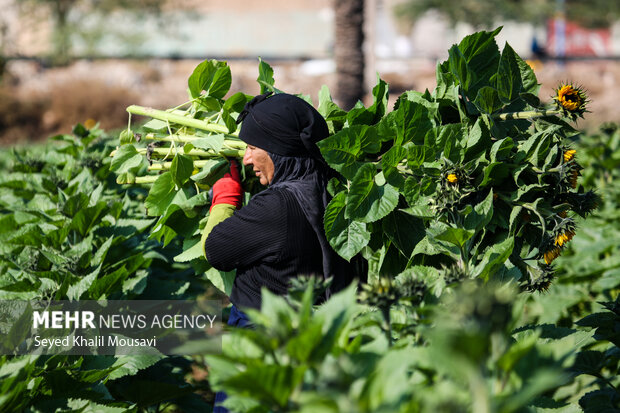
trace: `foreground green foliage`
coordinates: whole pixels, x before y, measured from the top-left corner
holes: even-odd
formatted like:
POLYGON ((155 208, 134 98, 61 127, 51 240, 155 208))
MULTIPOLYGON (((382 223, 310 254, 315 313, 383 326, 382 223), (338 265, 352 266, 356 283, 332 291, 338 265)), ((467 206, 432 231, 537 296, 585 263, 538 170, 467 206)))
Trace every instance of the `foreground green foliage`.
MULTIPOLYGON (((392 347, 382 333, 383 315, 357 302, 354 288, 349 288, 312 312, 312 285, 302 297, 284 299, 264 292, 265 305, 260 313, 250 312, 256 328, 233 330, 225 345, 224 355, 207 357, 213 386, 227 391, 230 396, 224 404, 234 411, 253 412, 283 411, 298 412, 506 412, 529 411, 577 411, 578 403, 587 411, 611 411, 618 406, 617 379, 618 361, 617 332, 612 331, 620 321, 618 303, 609 303, 601 313, 586 317, 570 328, 549 324, 526 324, 530 298, 518 294, 514 286, 467 282, 437 297, 434 291, 423 308, 423 316, 416 317, 410 303, 403 301, 391 305, 392 327, 396 341, 392 347), (590 329, 583 327, 598 327, 593 338, 590 329)), ((561 313, 561 304, 553 308, 561 313)))

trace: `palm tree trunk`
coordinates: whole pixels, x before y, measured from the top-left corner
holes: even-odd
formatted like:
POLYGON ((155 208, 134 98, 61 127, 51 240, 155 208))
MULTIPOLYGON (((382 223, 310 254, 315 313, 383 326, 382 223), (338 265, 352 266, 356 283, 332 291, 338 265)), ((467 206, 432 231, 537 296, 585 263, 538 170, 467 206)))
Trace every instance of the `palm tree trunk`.
POLYGON ((335 30, 334 53, 336 68, 336 87, 335 100, 343 109, 348 110, 354 106, 358 100, 362 99, 364 95, 364 54, 363 50, 364 34, 363 28, 364 16, 364 0, 334 0, 335 30))

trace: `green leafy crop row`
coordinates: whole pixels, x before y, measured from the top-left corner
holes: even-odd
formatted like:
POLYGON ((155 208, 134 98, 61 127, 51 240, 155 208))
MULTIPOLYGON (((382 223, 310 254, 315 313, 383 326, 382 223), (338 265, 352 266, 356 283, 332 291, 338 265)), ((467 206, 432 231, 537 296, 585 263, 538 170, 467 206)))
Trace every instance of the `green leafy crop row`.
MULTIPOLYGON (((172 259, 182 248, 176 241, 164 249, 157 241, 149 239, 155 220, 144 215, 142 203, 148 192, 139 188, 126 189, 117 185, 109 170, 112 139, 96 126, 89 128, 77 124, 72 134, 53 136, 46 145, 13 149, 0 153, 0 163, 4 172, 0 180, 0 300, 190 299, 200 294, 209 294, 209 283, 196 277, 188 265, 174 263, 172 259)), ((137 411, 169 404, 172 400, 188 409, 209 409, 210 403, 192 392, 201 387, 188 384, 185 377, 191 370, 191 359, 156 356, 70 356, 60 354, 52 356, 0 356, 0 412, 94 411, 101 412, 137 411)), ((24 343, 23 331, 18 324, 32 322, 28 317, 10 325, 6 320, 16 320, 4 313, 0 325, 4 344, 13 343, 16 348, 24 343)))

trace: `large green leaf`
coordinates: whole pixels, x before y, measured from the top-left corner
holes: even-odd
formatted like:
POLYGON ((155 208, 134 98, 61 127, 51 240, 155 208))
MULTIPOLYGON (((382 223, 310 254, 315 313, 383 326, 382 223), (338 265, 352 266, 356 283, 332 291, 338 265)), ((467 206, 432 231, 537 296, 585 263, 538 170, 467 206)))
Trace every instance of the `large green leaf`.
POLYGON ((326 162, 335 170, 340 173, 349 180, 352 180, 362 163, 358 161, 362 154, 362 141, 361 137, 368 128, 367 126, 355 125, 351 127, 344 129, 340 132, 325 139, 317 143, 326 162))
POLYGON ((229 165, 229 161, 225 159, 222 158, 218 159, 209 159, 203 166, 201 171, 196 174, 191 176, 191 179, 196 182, 206 185, 211 186, 227 172, 229 165))
POLYGON ((495 275, 508 259, 514 247, 514 238, 509 236, 503 241, 491 246, 485 251, 481 261, 476 266, 474 270, 474 274, 481 279, 486 280, 495 275))
POLYGON ((161 216, 168 207, 176 195, 175 183, 170 172, 166 172, 159 176, 152 186, 146 199, 145 200, 145 206, 147 210, 147 214, 150 216, 161 216))
POLYGON ((469 91, 470 85, 476 81, 476 73, 468 64, 467 59, 456 44, 449 49, 449 55, 448 62, 450 71, 458 80, 461 86, 465 91, 469 91))
POLYGON ((496 80, 496 86, 501 100, 506 104, 508 104, 518 98, 522 88, 522 82, 520 69, 516 58, 516 54, 507 42, 500 59, 496 80))
POLYGON ((114 380, 129 375, 134 375, 139 371, 149 367, 153 365, 163 358, 162 356, 154 355, 121 355, 116 357, 116 359, 112 366, 115 370, 110 374, 109 379, 114 380))
POLYGON ((209 150, 213 151, 215 153, 219 153, 222 148, 225 139, 224 135, 218 134, 208 135, 204 135, 197 133, 197 135, 202 137, 192 140, 191 145, 196 148, 200 149, 209 150))
POLYGON ((204 253, 203 252, 203 247, 200 241, 200 237, 189 241, 189 245, 184 245, 184 251, 180 254, 174 257, 174 262, 188 262, 195 259, 202 258, 204 253))
POLYGON ((71 222, 71 228, 76 230, 83 236, 85 236, 109 209, 108 205, 106 201, 99 201, 96 205, 79 210, 71 222))
POLYGON ((224 293, 228 296, 231 294, 234 281, 236 275, 236 271, 226 272, 220 271, 214 268, 210 268, 209 270, 205 272, 205 277, 218 289, 224 293))
POLYGON ((484 86, 479 90, 477 95, 473 103, 481 112, 488 114, 492 114, 501 109, 503 105, 498 92, 495 88, 488 86, 484 86))
POLYGON ((401 147, 407 151, 407 157, 408 165, 410 169, 414 170, 422 166, 426 162, 434 160, 435 152, 431 146, 421 145, 415 145, 410 142, 401 147))
POLYGON ((173 181, 178 187, 182 187, 192 175, 194 168, 192 159, 188 156, 177 153, 174 157, 171 164, 170 173, 173 181))
POLYGON ((398 167, 401 162, 407 158, 409 151, 401 146, 393 146, 381 157, 381 165, 383 173, 388 183, 404 191, 405 178, 399 171, 398 167))
POLYGON ((346 194, 344 191, 337 194, 330 202, 325 210, 324 223, 325 233, 328 241, 332 247, 339 255, 348 260, 360 252, 363 247, 367 245, 370 239, 370 233, 367 231, 365 223, 353 220, 345 217, 346 203, 346 194))
POLYGON ((74 217, 82 208, 86 207, 89 203, 89 199, 88 195, 82 192, 78 192, 78 193, 68 198, 62 207, 62 213, 68 217, 74 217))
POLYGON ((474 231, 468 230, 461 228, 457 228, 449 227, 439 234, 434 237, 438 240, 446 241, 462 249, 464 248, 466 242, 474 235, 474 231))
POLYGON ((484 168, 482 181, 479 184, 480 188, 489 185, 495 185, 503 181, 508 175, 510 171, 509 167, 506 163, 502 162, 492 162, 484 168))
POLYGON ((456 140, 460 140, 463 134, 468 133, 465 125, 461 123, 454 123, 452 124, 442 125, 437 128, 438 132, 436 136, 435 147, 438 151, 443 151, 447 144, 456 140))
POLYGON ((533 70, 531 66, 519 56, 515 55, 516 60, 521 74, 521 78, 522 88, 523 92, 538 96, 540 85, 533 70))
POLYGON ((128 172, 137 172, 142 166, 146 164, 146 160, 144 156, 139 154, 136 148, 130 144, 126 144, 117 149, 110 165, 110 170, 120 174, 128 172))
POLYGON ((417 245, 426 235, 424 221, 402 210, 396 209, 382 220, 382 228, 384 233, 405 257, 409 258, 417 245))
POLYGON ((111 294, 120 292, 124 282, 130 275, 128 270, 127 270, 124 265, 112 272, 94 280, 94 281, 88 290, 91 299, 99 300, 98 299, 108 298, 111 294))
MULTIPOLYGON (((465 37, 461 41, 457 47, 467 63, 467 69, 471 72, 462 75, 467 83, 466 86, 462 84, 469 98, 473 100, 477 95, 479 89, 483 86, 490 85, 491 77, 496 73, 500 57, 499 50, 495 41, 495 37, 501 29, 501 27, 491 32, 481 31, 465 37)), ((458 63, 456 67, 463 68, 462 63, 458 63)))
POLYGON ((221 62, 214 60, 205 60, 196 67, 188 80, 188 85, 191 97, 198 98, 204 90, 207 96, 219 99, 223 98, 230 89, 232 79, 230 69, 225 62, 221 62))
POLYGON ((425 137, 429 131, 433 126, 432 116, 428 108, 419 103, 408 100, 399 100, 400 104, 397 110, 391 112, 382 119, 378 126, 379 138, 383 141, 394 141, 395 146, 410 142, 420 145, 425 143, 425 137))
POLYGON ((491 144, 491 136, 490 132, 480 117, 468 132, 463 143, 464 149, 465 149, 464 162, 469 162, 473 158, 477 158, 480 153, 486 151, 491 144))
POLYGON ((322 334, 322 330, 323 326, 320 320, 314 319, 308 324, 303 325, 300 332, 288 342, 286 348, 289 355, 295 359, 303 363, 308 361, 316 347, 319 345, 324 338, 322 334))
POLYGON ((244 108, 246 104, 250 97, 242 92, 238 92, 226 99, 226 101, 223 106, 223 109, 228 112, 241 112, 244 108))
POLYGON ((260 93, 263 94, 267 92, 272 92, 276 91, 275 86, 274 88, 275 81, 273 76, 274 74, 272 67, 268 63, 264 62, 260 57, 259 59, 259 65, 258 69, 259 73, 257 80, 260 86, 260 93))
POLYGON ((474 206, 473 210, 465 217, 464 228, 470 230, 479 231, 483 228, 490 222, 493 215, 493 191, 491 190, 483 201, 478 204, 474 206))
POLYGON ((327 86, 323 85, 319 92, 319 103, 318 110, 321 115, 329 122, 334 120, 341 121, 346 117, 346 111, 345 111, 338 107, 336 103, 334 103, 331 95, 327 86))
POLYGON ((419 360, 415 348, 406 348, 404 349, 393 349, 382 356, 364 384, 364 388, 361 392, 361 398, 360 403, 366 411, 383 411, 382 406, 397 406, 402 403, 402 399, 408 395, 411 390, 411 385, 408 379, 412 366, 419 360))
POLYGON ((388 101, 388 86, 386 82, 379 78, 378 77, 376 86, 372 89, 373 103, 368 109, 359 103, 345 115, 349 126, 356 125, 374 125, 382 118, 385 113, 388 101))
POLYGON ((500 161, 509 156, 511 151, 514 146, 514 142, 512 138, 508 137, 497 141, 492 144, 491 150, 489 154, 491 162, 500 161))
POLYGON ((373 124, 379 121, 383 117, 386 112, 388 104, 388 84, 377 75, 377 84, 373 88, 372 93, 373 99, 373 103, 369 109, 374 115, 373 124))
POLYGON ((82 413, 122 413, 127 411, 127 409, 123 407, 117 407, 100 404, 90 400, 78 399, 67 399, 67 407, 73 410, 70 411, 78 411, 82 413))
POLYGON ((83 277, 77 282, 69 286, 66 295, 69 300, 79 300, 84 293, 88 290, 101 272, 102 264, 100 264, 96 269, 89 274, 83 277))
POLYGON ((432 119, 436 119, 439 115, 439 111, 440 103, 436 102, 427 90, 424 94, 420 92, 411 90, 406 92, 398 99, 404 99, 420 104, 424 106, 428 109, 432 119))
POLYGON ((323 335, 324 339, 314 352, 312 357, 325 356, 331 352, 335 343, 348 344, 349 338, 346 334, 342 334, 346 331, 347 324, 351 322, 357 310, 357 291, 355 283, 351 283, 348 287, 334 295, 331 299, 319 306, 316 312, 316 317, 320 318, 323 322, 323 335))
POLYGON ((380 181, 386 181, 381 174, 376 174, 376 168, 374 164, 369 163, 363 165, 356 174, 351 184, 347 195, 345 215, 346 218, 352 218, 362 222, 374 222, 384 217, 392 211, 397 205, 399 196, 398 191, 391 185, 380 181))

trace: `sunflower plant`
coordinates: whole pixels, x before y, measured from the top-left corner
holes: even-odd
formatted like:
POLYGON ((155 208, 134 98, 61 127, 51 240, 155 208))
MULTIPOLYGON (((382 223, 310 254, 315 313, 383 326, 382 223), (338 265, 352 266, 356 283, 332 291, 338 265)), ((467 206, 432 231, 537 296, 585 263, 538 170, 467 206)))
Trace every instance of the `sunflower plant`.
POLYGON ((586 217, 598 204, 598 195, 579 186, 580 167, 577 150, 570 146, 570 140, 578 132, 569 124, 586 112, 587 97, 584 91, 569 84, 559 85, 552 102, 544 104, 538 96, 539 85, 533 71, 507 43, 501 52, 495 41, 497 31, 479 32, 467 37, 450 49, 448 60, 437 64, 437 87, 431 92, 407 91, 398 98, 393 111, 384 113, 388 85, 380 81, 373 91, 374 103, 367 109, 360 105, 347 114, 333 110, 333 103, 324 97, 320 104, 334 134, 319 144, 327 162, 343 176, 343 181, 333 185, 334 197, 326 212, 325 229, 332 246, 347 259, 360 252, 370 261, 373 274, 395 276, 410 268, 433 267, 444 274, 444 283, 457 268, 467 278, 514 279, 526 290, 545 290, 553 278, 553 263, 576 233, 575 216, 586 217))

